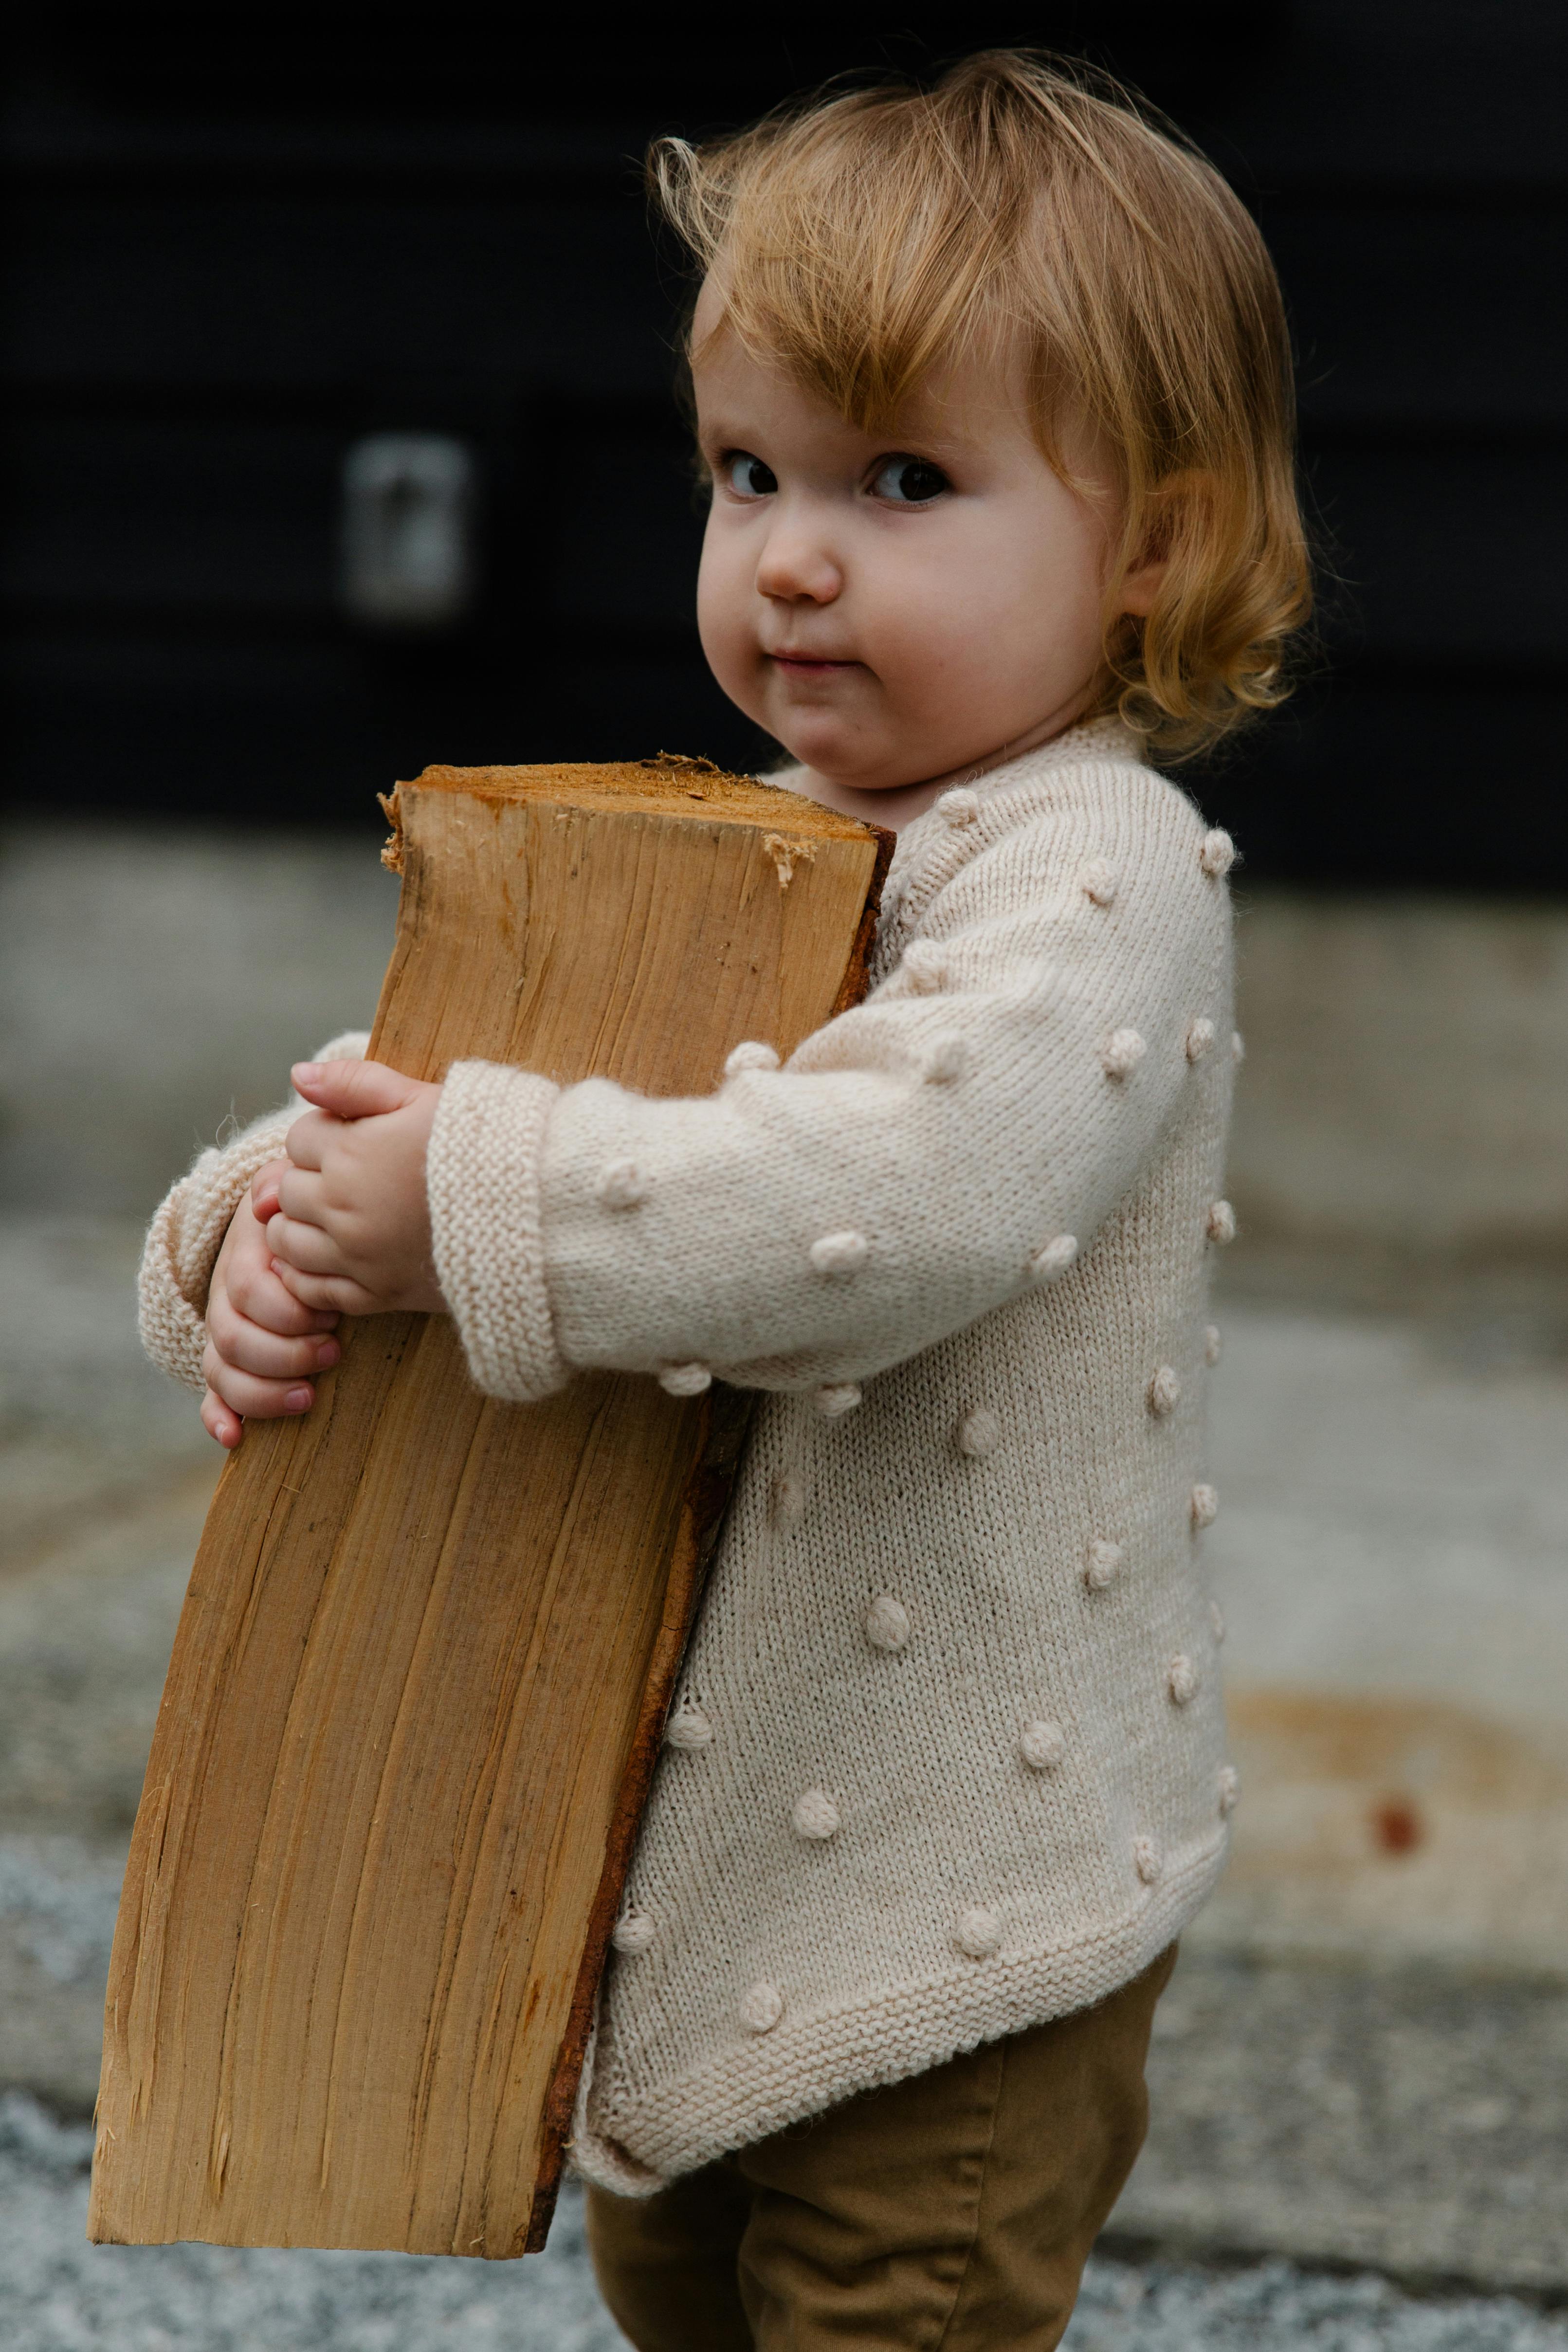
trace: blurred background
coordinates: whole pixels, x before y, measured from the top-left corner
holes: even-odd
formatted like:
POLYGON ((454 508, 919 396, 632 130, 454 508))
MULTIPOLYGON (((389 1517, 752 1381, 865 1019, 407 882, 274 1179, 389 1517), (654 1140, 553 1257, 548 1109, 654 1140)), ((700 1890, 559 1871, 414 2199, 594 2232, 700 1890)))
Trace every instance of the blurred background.
POLYGON ((395 908, 374 794, 426 765, 696 751, 748 769, 773 753, 706 677, 690 614, 700 518, 673 386, 680 261, 649 227, 637 160, 653 132, 719 131, 839 71, 908 70, 988 43, 1037 42, 1109 65, 1193 133, 1256 211, 1281 270, 1299 352, 1303 476, 1324 568, 1321 655, 1290 709, 1184 782, 1236 839, 1244 1065, 1230 1182, 1242 1233, 1222 1263, 1213 1454, 1241 1807, 1232 1872, 1189 1940, 1154 2046, 1155 2126, 1068 2343, 1087 2352, 1171 2344, 1568 2345, 1568 795, 1560 718, 1567 668, 1568 306, 1564 301, 1568 19, 1543 1, 1059 7, 909 17, 845 7, 775 30, 710 17, 564 26, 448 12, 37 13, 8 36, 5 812, 0 856, 0 2311, 16 2345, 605 2345, 568 2206, 552 2254, 521 2275, 349 2258, 120 2254, 79 2250, 79 2178, 115 1895, 171 1634, 215 1468, 188 1400, 140 1363, 130 1298, 142 1226, 167 1183, 224 1122, 281 1098, 289 1061, 372 1012, 395 908))

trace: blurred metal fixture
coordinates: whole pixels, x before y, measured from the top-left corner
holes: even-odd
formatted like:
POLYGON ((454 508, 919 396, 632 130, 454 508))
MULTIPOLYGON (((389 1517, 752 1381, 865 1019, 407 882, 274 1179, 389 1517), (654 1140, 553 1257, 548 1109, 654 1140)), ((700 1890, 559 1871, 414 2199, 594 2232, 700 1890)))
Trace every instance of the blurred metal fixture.
POLYGON ((350 447, 343 467, 341 593, 345 609, 359 621, 387 628, 437 628, 458 622, 470 607, 475 590, 474 525, 475 467, 470 453, 459 440, 437 434, 390 433, 369 436, 350 447))

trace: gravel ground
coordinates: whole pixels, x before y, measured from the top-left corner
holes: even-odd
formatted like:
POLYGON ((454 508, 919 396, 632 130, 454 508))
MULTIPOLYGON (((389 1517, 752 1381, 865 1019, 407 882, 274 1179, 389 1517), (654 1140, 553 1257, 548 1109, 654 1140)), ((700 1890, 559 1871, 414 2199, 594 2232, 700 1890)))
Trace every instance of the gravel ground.
MULTIPOLYGON (((90 2129, 58 2123, 23 2094, 0 2097, 0 2337, 11 2352, 79 2352, 103 2346, 119 2352, 437 2352, 442 2346, 483 2352, 624 2352, 624 2341, 599 2304, 586 2261, 579 2198, 563 2196, 547 2252, 519 2266, 343 2252, 247 2252, 196 2246, 139 2250, 89 2246, 83 2238, 90 2129)), ((1510 2298, 1412 2301, 1377 2276, 1325 2277, 1279 2262, 1240 2271, 1104 2260, 1092 2263, 1063 2352, 1568 2352, 1568 2326, 1510 2298)))

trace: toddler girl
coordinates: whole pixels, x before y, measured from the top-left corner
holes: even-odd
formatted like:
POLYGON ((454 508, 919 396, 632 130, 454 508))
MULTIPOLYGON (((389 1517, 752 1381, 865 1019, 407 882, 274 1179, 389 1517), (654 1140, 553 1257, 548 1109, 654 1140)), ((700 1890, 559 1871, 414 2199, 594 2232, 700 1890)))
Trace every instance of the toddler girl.
POLYGON ((1205 1590, 1200 1538, 1217 1505, 1202 1475, 1207 1256, 1234 1229, 1220 1179, 1234 1053, 1226 876, 1233 847, 1150 762, 1202 747, 1281 693, 1281 652, 1309 594, 1291 472, 1289 357, 1276 279, 1252 222, 1207 164, 1121 100, 1027 54, 971 58, 931 89, 843 94, 702 150, 662 142, 656 184, 702 272, 689 344, 698 433, 713 492, 698 595, 704 650, 724 690, 791 752, 783 785, 900 829, 867 999, 779 1062, 766 1040, 739 1048, 713 1097, 669 1101, 471 1062, 426 1087, 335 1045, 293 1075, 307 1103, 203 1159, 158 1214, 142 1277, 148 1345, 204 1391, 206 1426, 231 1445, 245 1417, 309 1409, 338 1313, 421 1307, 455 1316, 475 1381, 499 1398, 538 1400, 588 1367, 638 1370, 688 1391, 714 1376, 763 1392, 616 1928, 574 2137, 603 2292, 641 2352, 1056 2345, 1090 2246, 1142 2141, 1149 2022, 1180 1932, 1219 1874, 1237 1782, 1224 1758, 1216 1610, 1205 1590))

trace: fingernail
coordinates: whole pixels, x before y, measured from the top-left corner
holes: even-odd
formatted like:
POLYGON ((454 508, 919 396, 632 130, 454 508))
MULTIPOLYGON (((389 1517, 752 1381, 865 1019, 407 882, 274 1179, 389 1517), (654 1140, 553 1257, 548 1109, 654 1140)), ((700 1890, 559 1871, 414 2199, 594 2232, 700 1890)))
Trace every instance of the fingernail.
POLYGON ((311 1083, 319 1077, 321 1066, 312 1062, 297 1063, 293 1067, 291 1075, 297 1078, 301 1078, 307 1083, 311 1083))
POLYGON ((309 1410, 313 1401, 312 1391, 307 1387, 296 1387, 288 1391, 284 1400, 286 1407, 289 1412, 300 1412, 309 1410))
POLYGON ((328 1340, 318 1345, 316 1360, 318 1368, 324 1370, 335 1365, 339 1360, 342 1352, 340 1344, 334 1340, 328 1340))

